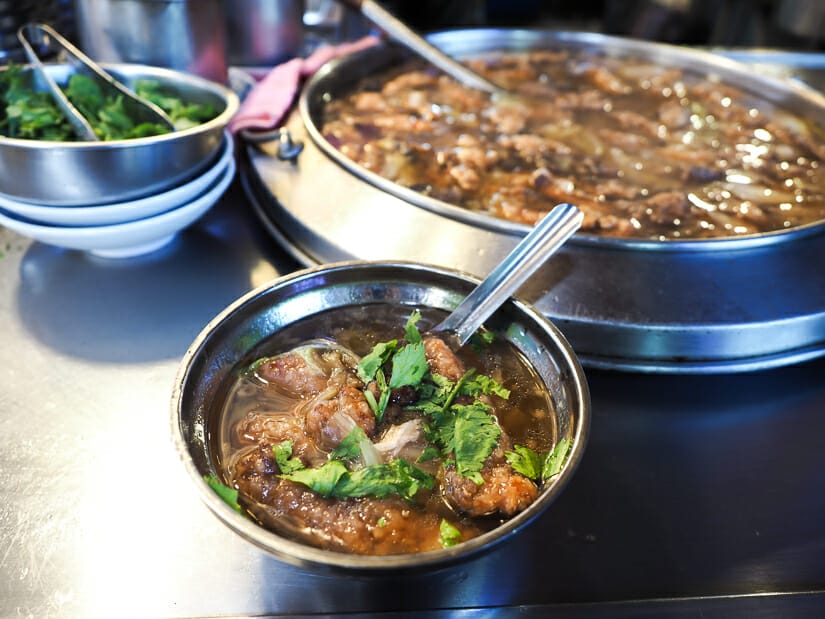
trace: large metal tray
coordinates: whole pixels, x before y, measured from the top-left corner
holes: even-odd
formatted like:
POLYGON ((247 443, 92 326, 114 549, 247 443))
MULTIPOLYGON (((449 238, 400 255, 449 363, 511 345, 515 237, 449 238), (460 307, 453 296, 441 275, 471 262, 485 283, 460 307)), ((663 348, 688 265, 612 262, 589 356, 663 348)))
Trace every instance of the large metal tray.
MULTIPOLYGON (((669 373, 713 373, 746 371, 792 364, 825 354, 825 282, 819 265, 825 252, 825 236, 820 225, 796 231, 730 240, 662 242, 634 242, 578 235, 518 293, 557 323, 586 366, 633 371, 669 373)), ((275 144, 247 148, 242 176, 255 209, 269 231, 305 265, 354 258, 404 259, 457 268, 483 277, 516 243, 522 231, 498 222, 480 221, 448 205, 425 205, 339 162, 313 127, 314 107, 347 67, 347 79, 356 79, 351 69, 374 70, 376 54, 388 57, 388 50, 369 50, 356 58, 346 58, 326 66, 308 85, 301 96, 301 109, 292 113, 285 124, 293 138, 306 144, 297 162, 279 161, 275 144)), ((500 30, 442 32, 432 40, 453 53, 463 53, 482 40, 484 49, 524 47, 546 39, 578 45, 599 45, 619 52, 652 54, 661 62, 707 71, 744 88, 759 89, 772 101, 825 119, 821 95, 794 82, 759 76, 743 64, 695 50, 588 34, 500 30)))

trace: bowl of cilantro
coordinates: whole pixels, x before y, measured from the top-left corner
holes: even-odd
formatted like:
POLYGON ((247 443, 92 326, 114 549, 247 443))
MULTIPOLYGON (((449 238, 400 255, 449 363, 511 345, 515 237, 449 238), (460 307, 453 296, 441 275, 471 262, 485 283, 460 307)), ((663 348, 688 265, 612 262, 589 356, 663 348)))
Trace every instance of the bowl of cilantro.
POLYGON ((301 270, 254 289, 221 311, 194 340, 179 366, 172 399, 172 435, 180 458, 204 504, 225 524, 242 537, 286 563, 321 570, 371 573, 439 567, 472 558, 521 533, 551 506, 575 473, 587 441, 590 419, 589 389, 577 357, 557 328, 531 305, 511 296, 465 344, 458 344, 434 329, 479 283, 473 276, 443 268, 408 262, 348 261, 301 270))
POLYGON ((129 64, 103 65, 114 78, 163 109, 173 120, 175 131, 159 125, 139 122, 129 116, 121 99, 104 95, 95 83, 66 64, 46 64, 46 71, 93 127, 99 141, 78 140, 68 122, 30 66, 11 64, 0 70, 0 193, 7 198, 47 206, 89 206, 133 200, 165 191, 193 179, 210 167, 219 154, 225 127, 240 105, 237 95, 227 87, 194 75, 163 68, 129 64))

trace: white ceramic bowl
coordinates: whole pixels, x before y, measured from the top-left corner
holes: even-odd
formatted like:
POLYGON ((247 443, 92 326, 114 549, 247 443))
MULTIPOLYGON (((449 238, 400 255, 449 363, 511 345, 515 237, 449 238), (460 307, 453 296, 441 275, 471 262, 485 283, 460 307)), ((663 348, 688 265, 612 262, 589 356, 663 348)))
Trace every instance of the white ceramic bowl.
POLYGON ((211 188, 226 170, 234 155, 232 135, 226 131, 219 158, 207 170, 192 180, 165 191, 139 199, 125 202, 84 206, 57 206, 19 201, 0 194, 0 209, 29 220, 33 223, 64 226, 97 226, 127 222, 156 215, 188 203, 211 188))
POLYGON ((13 214, 0 209, 0 224, 23 235, 53 246, 87 251, 95 255, 108 258, 125 258, 155 251, 172 240, 177 233, 197 220, 221 197, 234 177, 236 166, 234 159, 230 160, 223 172, 206 191, 188 203, 154 216, 123 223, 98 226, 80 226, 72 227, 44 225, 16 218, 13 214))

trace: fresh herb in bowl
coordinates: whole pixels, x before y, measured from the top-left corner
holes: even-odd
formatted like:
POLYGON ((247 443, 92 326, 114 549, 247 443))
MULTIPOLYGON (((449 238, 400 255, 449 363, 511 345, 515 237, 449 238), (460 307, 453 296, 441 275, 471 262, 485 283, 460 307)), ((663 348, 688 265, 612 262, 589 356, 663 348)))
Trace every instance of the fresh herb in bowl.
MULTIPOLYGON (((0 134, 13 138, 58 141, 73 141, 75 137, 71 126, 48 93, 36 91, 32 86, 29 74, 21 66, 11 65, 0 74, 0 97, 2 104, 0 119, 0 134)), ((124 108, 122 97, 106 97, 95 80, 75 72, 62 88, 68 99, 88 121, 100 139, 105 141, 131 139, 168 133, 168 129, 157 123, 140 123, 131 118, 124 108)), ((138 95, 156 104, 169 115, 178 130, 189 128, 214 118, 218 112, 211 106, 185 102, 161 86, 157 81, 143 79, 135 81, 134 88, 138 95)))

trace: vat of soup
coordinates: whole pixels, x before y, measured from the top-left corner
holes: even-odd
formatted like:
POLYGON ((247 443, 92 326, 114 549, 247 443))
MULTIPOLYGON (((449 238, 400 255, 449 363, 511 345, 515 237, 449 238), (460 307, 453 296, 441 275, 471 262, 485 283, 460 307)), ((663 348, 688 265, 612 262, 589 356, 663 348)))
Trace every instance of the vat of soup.
POLYGON ((510 298, 467 345, 459 348, 428 332, 479 282, 475 278, 452 270, 405 262, 350 261, 300 271, 247 293, 214 318, 190 346, 179 368, 173 396, 173 438, 184 465, 204 503, 234 532, 283 561, 304 567, 365 572, 430 568, 468 559, 510 538, 545 511, 568 483, 583 455, 591 419, 587 383, 575 354, 555 326, 529 305, 510 298))
POLYGON ((585 223, 549 267, 535 276, 522 294, 561 327, 585 365, 644 372, 695 373, 751 371, 799 362, 825 354, 825 282, 818 274, 817 257, 825 250, 822 135, 825 124, 825 96, 796 82, 776 80, 721 56, 688 48, 589 33, 507 29, 452 30, 431 35, 428 40, 506 85, 521 84, 514 97, 493 97, 461 87, 431 69, 397 73, 410 55, 394 46, 381 46, 333 61, 306 83, 297 112, 286 122, 293 138, 305 142, 296 166, 285 166, 268 152, 251 152, 250 196, 273 235, 305 263, 377 256, 452 266, 485 276, 555 200, 570 201, 586 212, 585 223), (351 232, 366 222, 374 232, 367 245, 351 232), (337 195, 334 209, 326 196, 337 195))

